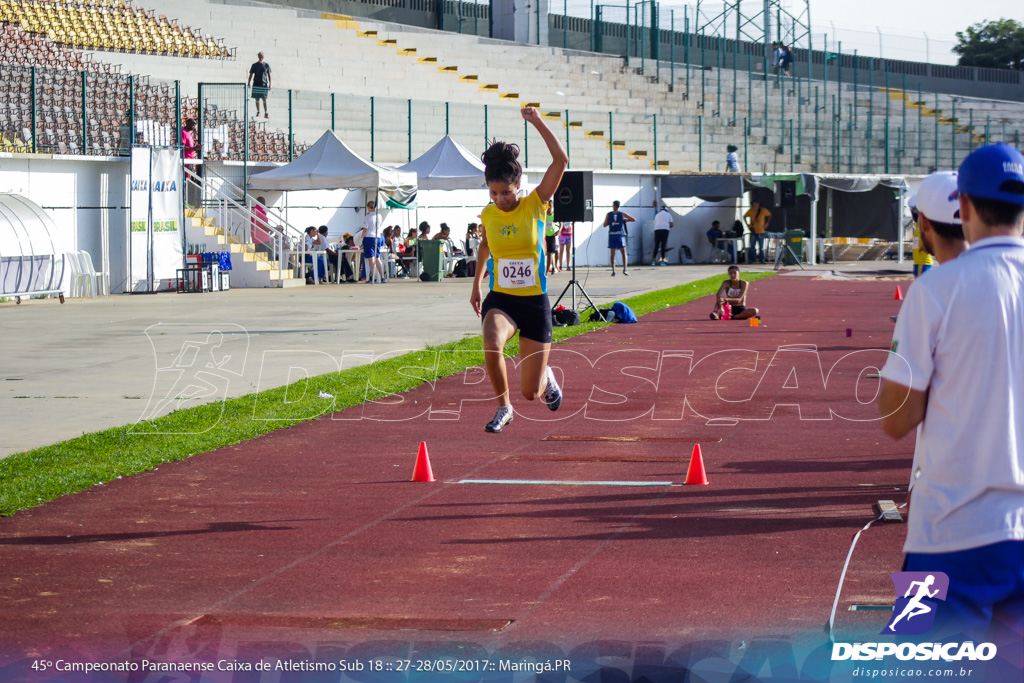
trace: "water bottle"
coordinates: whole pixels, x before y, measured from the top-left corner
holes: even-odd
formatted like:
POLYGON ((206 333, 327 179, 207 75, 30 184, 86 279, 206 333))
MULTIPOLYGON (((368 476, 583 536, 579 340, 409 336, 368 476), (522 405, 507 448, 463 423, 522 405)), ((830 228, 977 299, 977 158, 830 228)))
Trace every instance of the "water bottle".
POLYGON ((724 303, 722 306, 722 313, 721 320, 731 320, 732 309, 731 305, 728 303, 724 303))

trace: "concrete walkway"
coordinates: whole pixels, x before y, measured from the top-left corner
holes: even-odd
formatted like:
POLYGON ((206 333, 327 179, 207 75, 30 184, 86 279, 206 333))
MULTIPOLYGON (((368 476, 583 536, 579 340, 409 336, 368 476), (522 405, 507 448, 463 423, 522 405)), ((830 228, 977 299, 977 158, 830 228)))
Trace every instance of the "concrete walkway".
MULTIPOLYGON (((53 299, 0 303, 0 457, 107 428, 134 423, 149 413, 175 386, 183 368, 211 367, 209 393, 190 404, 238 396, 302 379, 304 372, 314 375, 365 363, 382 354, 402 353, 479 334, 479 322, 468 304, 470 279, 450 279, 437 284, 395 279, 385 285, 346 284, 288 289, 242 290, 194 295, 164 294, 69 300, 63 306, 53 299), (197 359, 214 348, 216 369, 197 359)), ((704 266, 632 267, 630 277, 611 277, 608 268, 579 269, 576 275, 599 305, 723 273, 725 265, 704 266)), ((855 273, 889 268, 908 273, 910 267, 887 262, 820 265, 822 274, 835 270, 855 273)), ((548 280, 552 304, 569 280, 567 272, 548 280)))

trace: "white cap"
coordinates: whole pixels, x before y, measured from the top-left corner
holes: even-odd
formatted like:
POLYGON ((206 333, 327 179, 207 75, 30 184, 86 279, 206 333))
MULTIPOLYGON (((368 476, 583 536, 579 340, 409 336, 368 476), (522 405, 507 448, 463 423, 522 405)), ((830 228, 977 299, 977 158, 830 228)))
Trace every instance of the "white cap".
POLYGON ((928 217, 930 221, 954 225, 962 225, 959 210, 959 193, 957 187, 957 171, 940 171, 930 175, 923 180, 916 195, 916 207, 918 212, 928 217))
POLYGON ((910 196, 907 201, 908 203, 908 207, 913 211, 917 209, 917 194, 916 192, 910 196))

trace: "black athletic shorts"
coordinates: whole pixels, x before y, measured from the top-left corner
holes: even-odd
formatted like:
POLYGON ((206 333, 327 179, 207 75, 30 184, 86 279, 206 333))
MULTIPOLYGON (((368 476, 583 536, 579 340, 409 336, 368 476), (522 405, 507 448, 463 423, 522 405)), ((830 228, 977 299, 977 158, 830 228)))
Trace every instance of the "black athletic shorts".
POLYGON ((736 316, 743 313, 747 307, 739 305, 731 305, 731 316, 735 317, 736 316))
POLYGON ((519 331, 520 336, 541 343, 550 343, 552 339, 552 320, 551 307, 547 295, 519 296, 492 291, 485 297, 481 311, 482 319, 486 318, 487 312, 493 309, 500 311, 509 317, 514 323, 519 331))
POLYGON ((546 251, 547 254, 557 254, 558 250, 557 241, 557 234, 555 235, 545 235, 546 251))

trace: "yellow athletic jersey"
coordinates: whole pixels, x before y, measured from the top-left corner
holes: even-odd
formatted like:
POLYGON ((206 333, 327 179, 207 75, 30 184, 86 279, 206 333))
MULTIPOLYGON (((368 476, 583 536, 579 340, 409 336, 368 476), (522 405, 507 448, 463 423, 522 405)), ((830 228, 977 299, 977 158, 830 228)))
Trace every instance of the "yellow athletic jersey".
POLYGON ((522 199, 512 212, 503 212, 492 202, 481 212, 481 219, 485 232, 490 254, 487 265, 491 290, 517 296, 532 296, 546 293, 546 281, 543 255, 545 206, 534 191, 522 199))
POLYGON ((912 253, 914 265, 926 265, 931 266, 935 265, 935 259, 923 247, 920 236, 920 228, 915 226, 912 239, 912 253))

